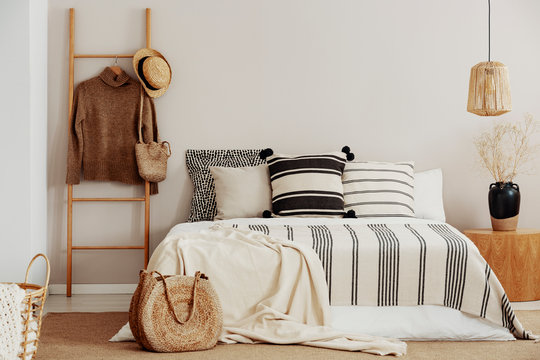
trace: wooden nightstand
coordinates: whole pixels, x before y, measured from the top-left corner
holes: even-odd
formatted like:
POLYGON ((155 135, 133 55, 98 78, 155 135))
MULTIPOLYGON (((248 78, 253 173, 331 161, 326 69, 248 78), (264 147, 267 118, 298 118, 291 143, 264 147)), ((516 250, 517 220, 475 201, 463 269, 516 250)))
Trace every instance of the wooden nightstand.
POLYGON ((510 301, 527 301, 540 300, 540 229, 518 229, 514 231, 494 231, 490 229, 475 229, 462 231, 475 244, 496 275, 506 292, 510 301))

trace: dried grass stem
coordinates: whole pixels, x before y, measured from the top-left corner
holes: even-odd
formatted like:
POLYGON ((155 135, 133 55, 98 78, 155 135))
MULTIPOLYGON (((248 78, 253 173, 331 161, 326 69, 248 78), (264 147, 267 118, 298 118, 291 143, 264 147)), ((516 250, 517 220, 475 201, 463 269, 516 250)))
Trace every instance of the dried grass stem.
POLYGON ((482 167, 488 170, 491 175, 496 182, 513 182, 513 179, 519 174, 524 174, 528 172, 526 165, 532 160, 539 149, 539 145, 530 143, 533 134, 537 133, 540 126, 539 122, 535 121, 531 114, 526 114, 524 121, 518 123, 502 122, 496 123, 492 129, 483 133, 474 140, 481 162, 482 167))

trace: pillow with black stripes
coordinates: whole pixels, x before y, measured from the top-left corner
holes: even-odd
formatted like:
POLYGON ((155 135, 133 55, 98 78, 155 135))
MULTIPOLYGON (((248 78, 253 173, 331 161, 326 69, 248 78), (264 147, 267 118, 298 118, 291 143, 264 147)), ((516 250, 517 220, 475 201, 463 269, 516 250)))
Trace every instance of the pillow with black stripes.
MULTIPOLYGON (((348 156, 352 155, 349 150, 347 154, 343 152, 335 152, 319 154, 295 155, 273 154, 266 157, 269 169, 272 192, 272 211, 275 216, 315 216, 330 217, 337 216, 342 217, 346 214, 344 210, 343 187, 341 179, 348 156)), ((269 216, 268 211, 263 216, 269 216)), ((261 153, 261 157, 266 155, 261 153)))
POLYGON ((414 162, 389 163, 385 162, 350 162, 345 165, 343 176, 344 204, 345 210, 354 210, 357 217, 414 217, 414 162))

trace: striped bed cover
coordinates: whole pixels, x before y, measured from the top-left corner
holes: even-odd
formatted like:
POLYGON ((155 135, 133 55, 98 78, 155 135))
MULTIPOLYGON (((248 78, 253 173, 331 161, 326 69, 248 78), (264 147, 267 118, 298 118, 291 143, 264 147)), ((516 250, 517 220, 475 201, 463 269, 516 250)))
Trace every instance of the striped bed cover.
POLYGON ((284 224, 268 225, 232 224, 234 228, 258 231, 279 239, 286 239, 311 246, 319 256, 325 271, 331 305, 390 306, 441 305, 480 317, 509 329, 516 338, 533 339, 534 335, 524 329, 515 314, 502 286, 474 244, 465 236, 448 224, 364 224, 290 225, 284 224))

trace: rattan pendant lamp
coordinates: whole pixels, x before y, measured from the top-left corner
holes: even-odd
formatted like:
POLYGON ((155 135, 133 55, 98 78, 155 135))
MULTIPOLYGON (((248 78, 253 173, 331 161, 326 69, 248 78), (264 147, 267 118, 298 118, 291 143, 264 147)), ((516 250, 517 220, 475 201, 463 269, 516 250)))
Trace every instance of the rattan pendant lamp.
POLYGON ((497 116, 512 110, 508 70, 504 64, 495 61, 491 61, 490 52, 490 43, 491 37, 490 30, 490 15, 491 11, 490 0, 488 0, 488 61, 479 63, 471 68, 470 77, 467 111, 482 116, 497 116))

